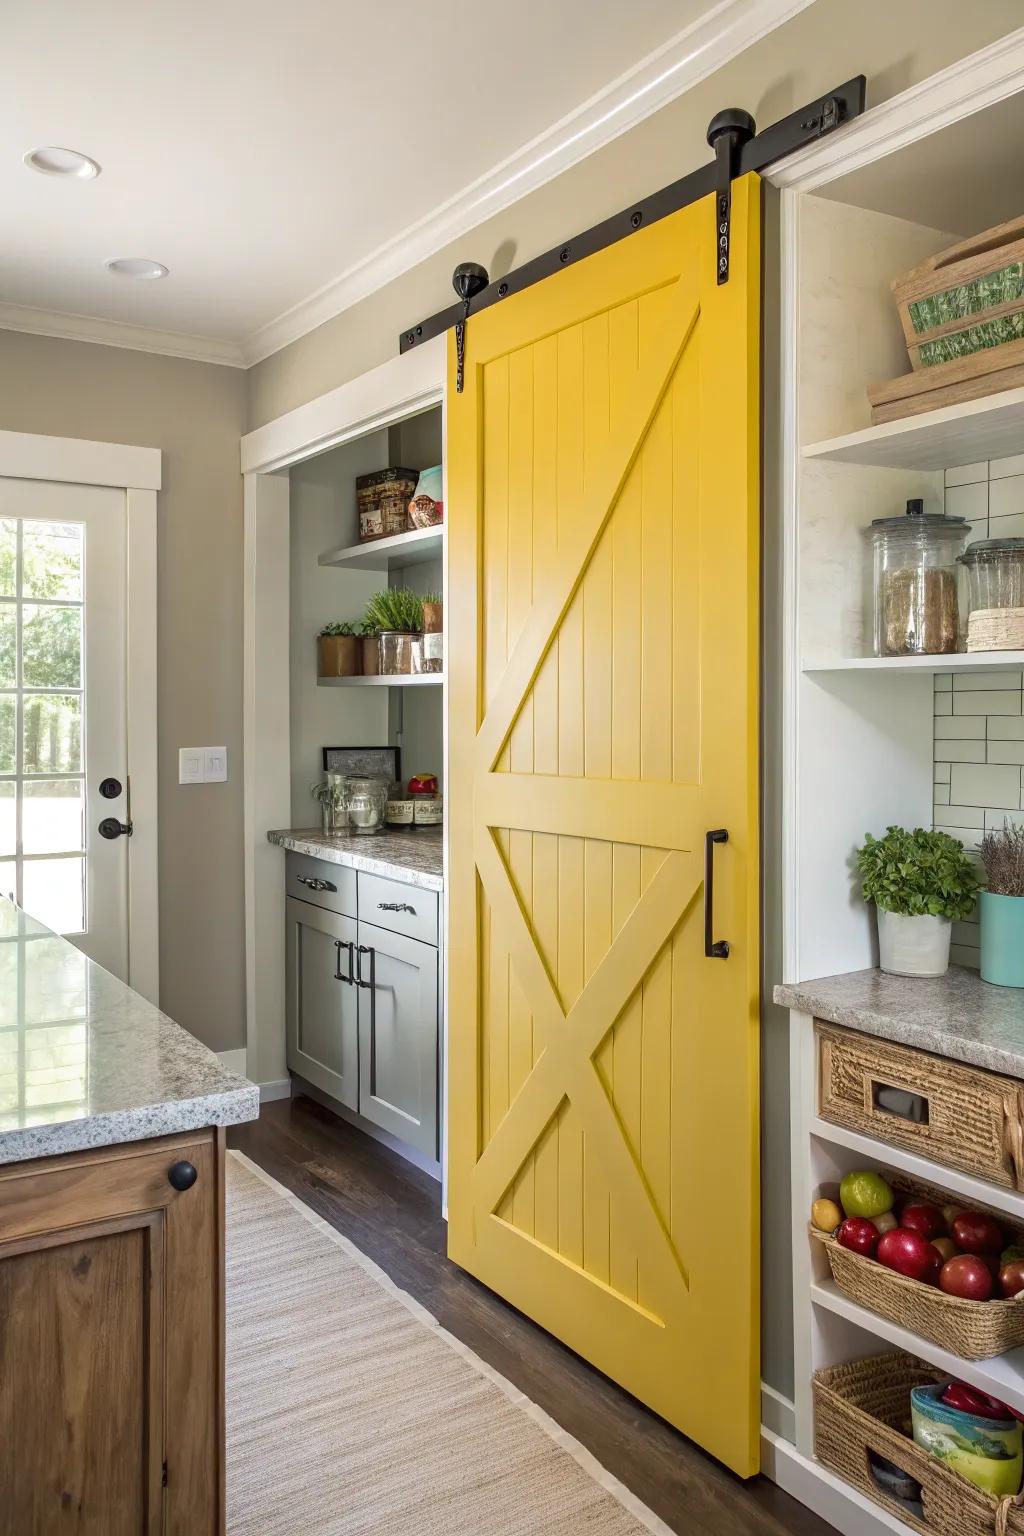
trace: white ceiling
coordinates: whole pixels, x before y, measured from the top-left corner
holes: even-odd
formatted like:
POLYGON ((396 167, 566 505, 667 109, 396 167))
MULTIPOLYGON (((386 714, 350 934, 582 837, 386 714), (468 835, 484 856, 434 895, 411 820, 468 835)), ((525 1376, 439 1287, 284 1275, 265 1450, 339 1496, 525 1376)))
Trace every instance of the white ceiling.
POLYGON ((119 0, 34 0, 4 9, 4 90, 0 99, 0 324, 18 325, 17 305, 45 314, 24 315, 25 329, 62 329, 52 313, 142 328, 136 344, 241 362, 263 356, 367 292, 684 88, 811 0, 614 0, 348 0, 178 0, 162 7, 119 0), (47 144, 76 148, 99 161, 103 173, 92 183, 37 174, 21 164, 25 151, 47 144), (107 273, 102 262, 116 256, 150 256, 170 267, 169 278, 136 283, 107 273))

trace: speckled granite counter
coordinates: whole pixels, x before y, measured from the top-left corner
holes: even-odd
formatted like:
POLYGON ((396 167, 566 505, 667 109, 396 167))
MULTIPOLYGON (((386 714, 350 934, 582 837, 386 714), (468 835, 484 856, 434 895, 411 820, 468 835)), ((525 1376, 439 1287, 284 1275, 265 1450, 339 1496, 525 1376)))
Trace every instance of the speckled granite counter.
POLYGON ((131 988, 0 897, 0 1164, 139 1140, 215 1125, 235 1124, 255 1119, 259 1111, 259 1088, 225 1069, 211 1051, 131 988))
POLYGON ((872 969, 776 987, 773 995, 776 1003, 852 1029, 1024 1080, 1024 991, 993 986, 982 982, 977 972, 953 966, 943 978, 919 979, 894 976, 872 969))
POLYGON ((316 829, 280 830, 267 832, 269 841, 288 850, 407 883, 423 889, 438 891, 443 890, 443 829, 422 827, 414 830, 386 828, 371 835, 346 833, 327 837, 316 829))

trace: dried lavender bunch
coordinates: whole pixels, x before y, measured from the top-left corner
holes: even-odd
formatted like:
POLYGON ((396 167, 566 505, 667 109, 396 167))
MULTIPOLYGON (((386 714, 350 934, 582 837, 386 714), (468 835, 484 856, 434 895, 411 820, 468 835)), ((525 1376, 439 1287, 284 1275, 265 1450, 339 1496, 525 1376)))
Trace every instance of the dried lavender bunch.
POLYGON ((985 872, 987 889, 991 894, 1024 897, 1024 825, 1011 824, 1007 819, 1001 831, 987 833, 980 843, 980 855, 985 872))

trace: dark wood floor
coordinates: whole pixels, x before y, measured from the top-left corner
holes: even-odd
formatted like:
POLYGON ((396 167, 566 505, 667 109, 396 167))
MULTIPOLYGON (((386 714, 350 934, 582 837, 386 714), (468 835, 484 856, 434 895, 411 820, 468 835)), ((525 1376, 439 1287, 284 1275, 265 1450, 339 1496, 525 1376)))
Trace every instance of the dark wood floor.
POLYGON ((258 1122, 229 1131, 229 1141, 286 1186, 380 1266, 448 1329, 552 1416, 676 1532, 698 1536, 835 1536, 831 1528, 763 1477, 743 1483, 543 1331, 449 1262, 436 1182, 307 1098, 264 1104, 258 1122))

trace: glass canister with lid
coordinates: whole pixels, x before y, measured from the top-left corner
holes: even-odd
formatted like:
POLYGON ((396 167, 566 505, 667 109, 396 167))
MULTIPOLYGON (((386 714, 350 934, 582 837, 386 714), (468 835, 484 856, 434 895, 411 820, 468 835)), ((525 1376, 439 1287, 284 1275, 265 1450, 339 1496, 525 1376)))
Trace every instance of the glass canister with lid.
POLYGON ((1024 648, 1024 537, 979 540, 970 545, 960 558, 967 574, 968 588, 968 624, 967 647, 969 651, 979 651, 1024 648))
POLYGON ((960 624, 958 559, 965 547, 969 529, 964 518, 925 513, 921 499, 908 500, 905 515, 875 519, 865 531, 873 547, 874 651, 877 656, 899 656, 954 653, 958 650, 960 624))

